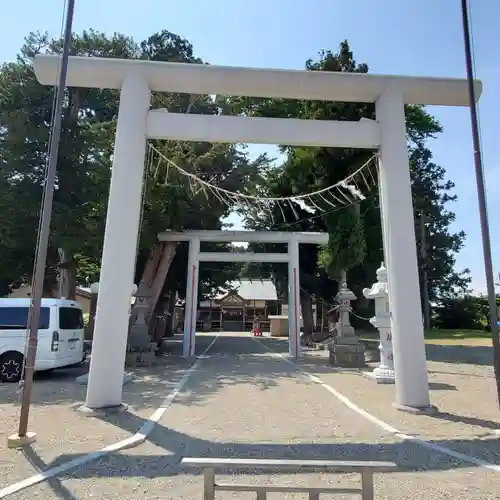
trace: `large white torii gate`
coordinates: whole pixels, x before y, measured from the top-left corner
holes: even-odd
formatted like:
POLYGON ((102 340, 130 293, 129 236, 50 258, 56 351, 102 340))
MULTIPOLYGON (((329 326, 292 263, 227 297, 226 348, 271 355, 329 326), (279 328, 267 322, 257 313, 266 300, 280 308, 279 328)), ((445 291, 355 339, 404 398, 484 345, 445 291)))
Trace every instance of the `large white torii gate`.
POLYGON ((195 355, 195 343, 199 274, 199 262, 283 262, 288 264, 288 293, 289 341, 289 353, 292 358, 297 359, 300 353, 300 291, 299 268, 299 244, 327 244, 329 235, 325 233, 301 232, 243 231, 225 231, 191 230, 192 231, 174 232, 166 231, 158 235, 159 241, 188 241, 189 245, 184 330, 183 351, 184 357, 188 358, 195 355), (287 244, 287 253, 280 253, 200 252, 200 245, 201 241, 220 242, 250 242, 287 244))
MULTIPOLYGON (((361 148, 379 148, 381 168, 379 178, 385 258, 388 270, 396 384, 396 402, 399 407, 424 408, 429 407, 429 391, 420 299, 404 108, 405 104, 468 106, 467 81, 460 79, 392 76, 352 73, 242 68, 89 57, 71 57, 68 65, 67 86, 78 87, 120 89, 120 101, 101 268, 100 285, 86 403, 89 408, 102 408, 121 404, 131 289, 133 282, 147 138, 193 141, 232 142, 361 148), (186 115, 150 109, 151 91, 298 99, 376 103, 376 121, 317 121, 200 115, 186 115)), ((34 59, 35 73, 41 84, 57 85, 60 60, 58 56, 38 55, 34 59)), ((480 96, 481 84, 476 81, 476 95, 480 96)))

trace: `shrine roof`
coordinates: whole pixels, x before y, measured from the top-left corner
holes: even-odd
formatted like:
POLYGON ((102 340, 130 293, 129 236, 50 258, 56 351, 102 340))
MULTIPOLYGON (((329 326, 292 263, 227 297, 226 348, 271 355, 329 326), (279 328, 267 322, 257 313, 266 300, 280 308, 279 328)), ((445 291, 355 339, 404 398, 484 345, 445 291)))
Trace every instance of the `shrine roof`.
POLYGON ((277 300, 277 294, 275 284, 270 280, 245 280, 241 280, 228 283, 227 289, 213 297, 214 300, 220 300, 227 296, 230 292, 234 291, 236 293, 242 298, 246 300, 256 300, 273 301, 277 300))

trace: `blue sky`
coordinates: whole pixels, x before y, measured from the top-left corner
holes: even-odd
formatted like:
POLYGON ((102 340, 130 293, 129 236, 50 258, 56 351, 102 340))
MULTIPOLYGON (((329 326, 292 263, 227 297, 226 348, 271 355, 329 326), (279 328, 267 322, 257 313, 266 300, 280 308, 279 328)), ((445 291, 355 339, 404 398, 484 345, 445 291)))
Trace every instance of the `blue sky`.
MULTIPOLYGON (((252 0, 186 0, 182 2, 167 0, 77 0, 74 27, 77 31, 90 28, 110 33, 123 32, 139 40, 156 31, 167 29, 191 40, 198 56, 213 64, 285 68, 302 68, 305 60, 316 55, 322 49, 336 50, 340 41, 348 39, 358 61, 368 63, 371 72, 376 73, 461 77, 465 74, 459 0, 349 0, 252 0)), ((495 201, 500 195, 500 126, 494 119, 500 108, 500 29, 500 3, 496 0, 471 1, 477 77, 483 80, 484 90, 480 103, 481 127, 495 270, 500 272, 500 228, 494 212, 495 201)), ((455 191, 460 200, 452 205, 457 217, 455 229, 464 229, 467 234, 466 246, 457 259, 458 268, 470 267, 474 286, 482 292, 485 284, 468 108, 429 108, 444 126, 444 133, 430 145, 436 161, 447 169, 449 177, 456 183, 455 191)), ((24 36, 32 30, 48 31, 52 36, 60 33, 63 1, 18 0, 2 5, 0 61, 12 59, 22 44, 24 36)))

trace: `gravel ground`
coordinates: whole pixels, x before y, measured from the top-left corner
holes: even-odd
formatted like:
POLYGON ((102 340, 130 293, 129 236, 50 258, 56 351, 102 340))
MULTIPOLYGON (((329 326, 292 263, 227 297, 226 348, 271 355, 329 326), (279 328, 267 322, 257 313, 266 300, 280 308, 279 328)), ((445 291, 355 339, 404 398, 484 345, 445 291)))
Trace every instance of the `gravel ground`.
POLYGON ((124 386, 123 400, 128 406, 128 412, 118 415, 110 415, 107 419, 88 418, 75 411, 83 402, 85 398, 86 387, 75 383, 75 378, 88 370, 87 366, 63 370, 57 370, 49 374, 40 374, 35 377, 29 423, 29 430, 37 433, 37 442, 26 452, 7 449, 7 436, 16 432, 19 418, 20 393, 17 384, 0 384, 0 489, 48 467, 59 464, 68 450, 80 454, 85 454, 129 437, 136 432, 142 424, 162 403, 166 395, 170 393, 189 366, 177 356, 166 356, 159 359, 155 366, 135 369, 135 379, 124 386))
POLYGON ((347 396, 354 403, 406 434, 422 436, 445 446, 450 446, 465 452, 461 446, 467 446, 467 442, 481 440, 482 453, 488 453, 488 457, 481 457, 494 463, 500 463, 500 445, 494 438, 500 428, 500 418, 496 396, 496 387, 492 367, 454 363, 428 362, 431 403, 439 409, 440 413, 434 417, 395 411, 392 405, 395 400, 394 386, 377 384, 371 379, 366 378, 357 371, 336 371, 327 366, 327 351, 308 352, 301 364, 303 370, 318 376, 325 382, 347 396), (487 444, 492 438, 491 447, 487 444))
MULTIPOLYGON (((182 392, 144 444, 101 459, 60 477, 8 497, 17 500, 32 498, 44 500, 101 498, 118 499, 200 499, 203 481, 197 471, 183 470, 179 462, 183 456, 197 456, 393 460, 401 467, 398 472, 376 476, 376 499, 498 499, 500 474, 486 471, 390 435, 343 405, 322 387, 303 376, 294 366, 274 356, 260 343, 246 337, 231 337, 222 335, 193 374, 182 392)), ((355 373, 333 373, 320 352, 308 355, 301 364, 303 369, 315 374, 371 413, 408 434, 415 433, 449 447, 496 462, 494 450, 500 443, 490 435, 495 422, 495 404, 491 402, 491 374, 486 367, 430 363, 431 381, 437 384, 432 393, 433 402, 459 422, 398 413, 391 407, 394 387, 379 385, 355 373), (478 429, 489 434, 477 438, 478 429), (459 448, 461 442, 469 443, 467 449, 459 448), (465 417, 482 420, 470 422, 465 417)), ((71 405, 83 398, 84 388, 77 388, 72 381, 58 381, 58 398, 40 390, 33 414, 39 412, 38 422, 44 421, 44 433, 57 435, 58 429, 65 427, 65 433, 59 440, 39 439, 30 458, 37 468, 42 465, 37 457, 49 465, 72 459, 92 449, 96 449, 133 433, 161 402, 187 367, 175 358, 168 358, 155 368, 141 370, 135 382, 126 386, 125 399, 131 404, 130 411, 108 422, 76 416, 71 405), (54 432, 47 431, 47 422, 54 422, 54 432)), ((31 474, 34 468, 19 451, 1 450, 0 481, 4 486, 31 474)), ((315 484, 335 484, 335 477, 324 474, 284 475, 259 474, 245 477, 244 482, 272 482, 315 484)), ((13 401, 4 403, 4 393, 12 389, 0 389, 0 424, 4 423, 5 410, 12 413, 13 401)), ((284 351, 286 346, 282 341, 263 339, 273 350, 284 351)), ((339 478, 343 485, 355 485, 357 476, 345 475, 339 478)), ((200 353, 212 339, 201 335, 197 347, 200 353)), ((222 499, 256 497, 226 493, 216 497, 222 499)), ((271 498, 304 498, 297 495, 268 496, 271 498)), ((57 385, 47 380, 36 385, 47 387, 57 385)), ((227 476, 226 480, 235 481, 242 478, 235 474, 227 476)))

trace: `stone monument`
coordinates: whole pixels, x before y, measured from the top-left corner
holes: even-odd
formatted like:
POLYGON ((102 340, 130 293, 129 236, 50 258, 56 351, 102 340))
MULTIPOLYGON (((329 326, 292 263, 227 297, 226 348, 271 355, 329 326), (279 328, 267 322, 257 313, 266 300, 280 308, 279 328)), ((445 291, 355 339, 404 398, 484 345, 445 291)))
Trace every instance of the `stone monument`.
POLYGON ((329 348, 330 352, 329 357, 329 364, 340 367, 350 367, 359 368, 365 366, 364 353, 364 346, 360 343, 350 322, 350 318, 351 302, 357 299, 355 295, 347 286, 346 277, 346 272, 342 273, 339 291, 335 298, 339 305, 338 310, 338 321, 336 325, 336 336, 333 338, 329 348))
POLYGON ((391 326, 388 284, 387 271, 383 262, 377 272, 377 282, 370 288, 363 289, 363 294, 367 299, 371 299, 375 301, 375 316, 369 320, 379 331, 380 335, 380 342, 379 346, 380 354, 380 365, 372 372, 366 374, 372 377, 380 384, 392 384, 395 382, 391 326))
POLYGON ((135 303, 133 307, 129 329, 127 345, 126 365, 147 364, 151 364, 155 358, 155 351, 156 343, 152 342, 149 333, 148 325, 146 321, 146 317, 149 307, 148 301, 151 295, 151 291, 147 285, 141 284, 135 294, 135 303))

